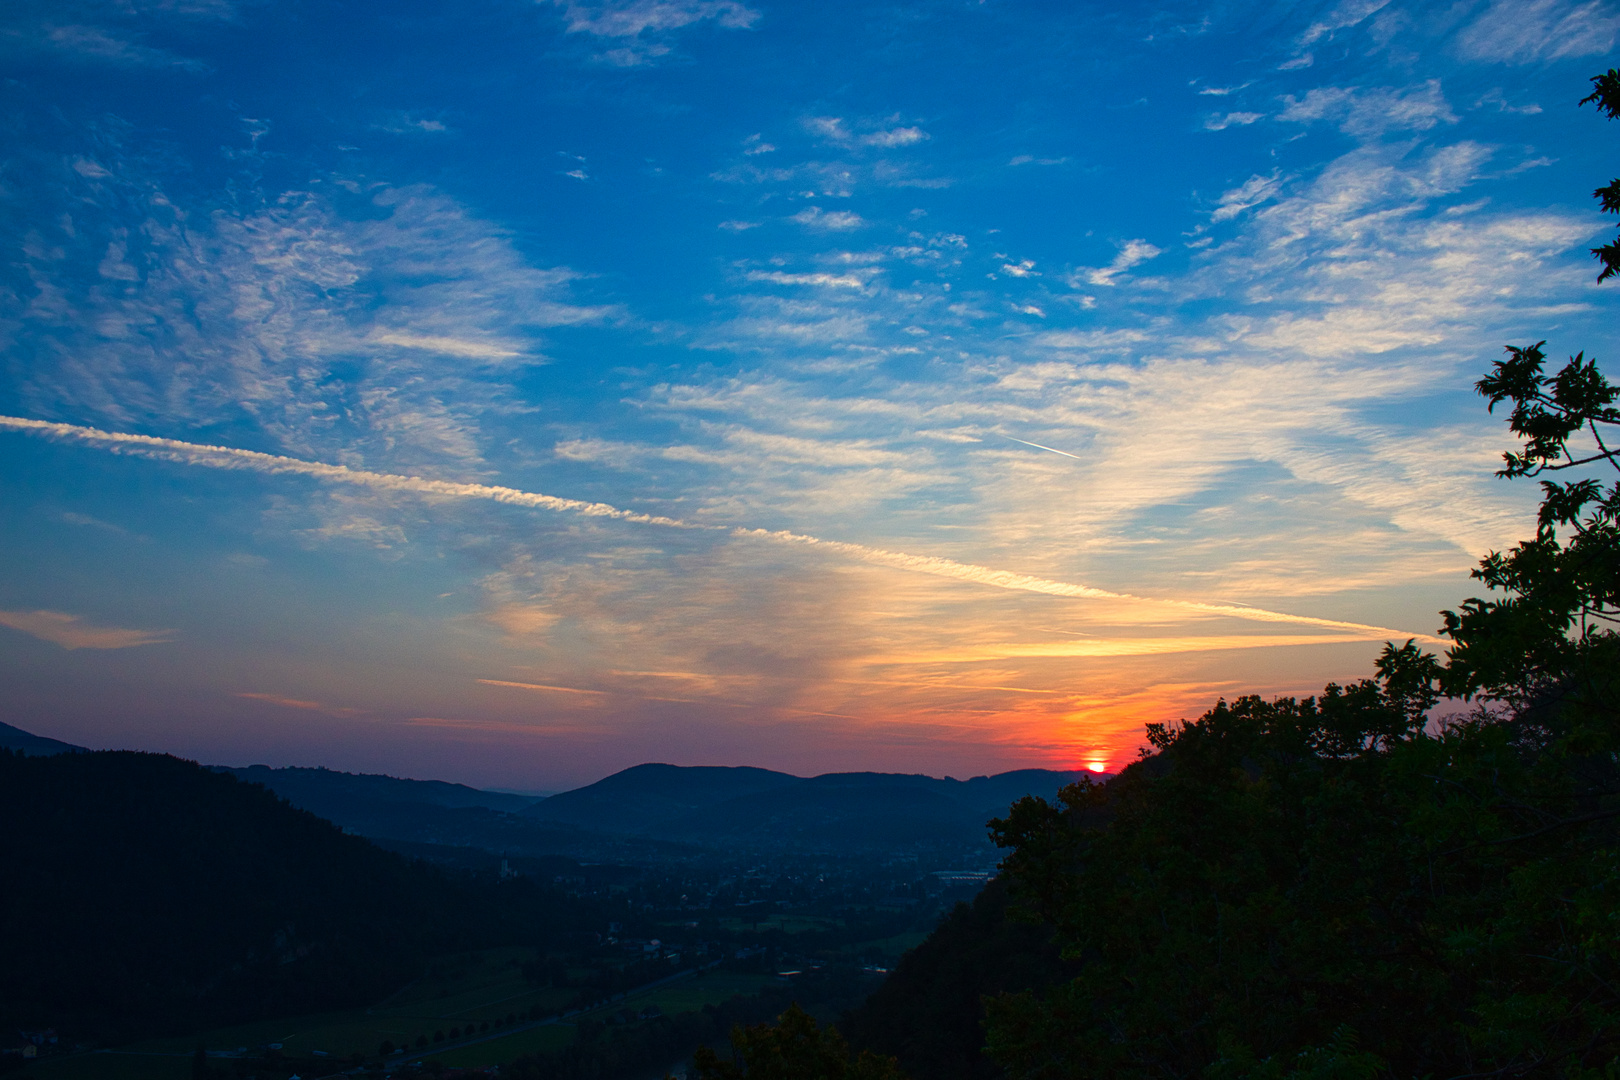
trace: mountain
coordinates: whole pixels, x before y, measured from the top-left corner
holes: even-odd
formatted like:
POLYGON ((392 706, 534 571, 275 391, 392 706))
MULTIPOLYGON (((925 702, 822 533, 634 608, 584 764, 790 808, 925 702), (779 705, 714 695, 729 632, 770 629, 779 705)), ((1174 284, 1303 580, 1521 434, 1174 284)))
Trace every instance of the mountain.
POLYGON ((317 809, 316 804, 328 804, 336 808, 379 803, 421 804, 454 809, 476 807, 508 812, 520 810, 537 801, 536 797, 484 790, 442 781, 404 779, 380 774, 353 774, 320 767, 296 767, 274 768, 264 765, 254 765, 243 768, 215 767, 215 771, 227 772, 246 782, 261 784, 293 803, 335 820, 334 816, 317 809))
POLYGON ((1051 796, 1083 773, 1027 769, 963 781, 908 774, 838 773, 806 778, 755 768, 696 767, 650 764, 630 768, 587 787, 556 795, 520 812, 527 819, 571 824, 600 831, 647 836, 711 846, 785 846, 814 851, 872 850, 930 844, 983 844, 987 820, 1005 813, 1012 802, 1028 794, 1051 796))
POLYGON ((0 1029, 54 1026, 81 1040, 189 1030, 269 1016, 347 1007, 379 997, 419 973, 422 960, 435 952, 497 944, 536 943, 574 927, 576 903, 530 882, 457 877, 395 855, 287 803, 261 787, 174 757, 126 752, 90 752, 32 757, 0 751, 0 864, 6 867, 0 910, 0 1029))
POLYGON ((524 817, 539 821, 563 823, 605 832, 647 834, 663 832, 668 822, 726 801, 789 787, 804 782, 797 776, 753 767, 682 767, 666 764, 643 764, 620 771, 583 788, 554 795, 521 811, 524 817))
POLYGON ((86 749, 76 745, 36 735, 15 727, 0 722, 0 749, 18 752, 28 756, 46 756, 69 752, 78 752, 86 749))

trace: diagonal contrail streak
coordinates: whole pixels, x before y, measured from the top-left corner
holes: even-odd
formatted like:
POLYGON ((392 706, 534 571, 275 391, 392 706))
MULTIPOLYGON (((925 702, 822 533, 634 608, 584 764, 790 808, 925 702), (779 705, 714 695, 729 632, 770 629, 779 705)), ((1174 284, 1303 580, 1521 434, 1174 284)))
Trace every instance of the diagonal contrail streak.
POLYGON ((0 415, 0 428, 100 448, 113 452, 203 467, 306 476, 324 482, 445 499, 470 499, 686 530, 726 532, 735 537, 819 549, 872 564, 1003 589, 1083 599, 1102 599, 1154 604, 1253 621, 1303 625, 1440 642, 1431 636, 1352 622, 1311 617, 1237 605, 1143 597, 930 556, 922 556, 790 532, 695 523, 622 509, 603 503, 563 498, 508 487, 437 480, 353 468, 240 449, 0 415))
POLYGON ((1002 438, 1024 445, 1048 451, 1075 459, 1084 461, 1086 459, 1078 455, 1066 451, 1006 435, 1001 435, 1002 438))

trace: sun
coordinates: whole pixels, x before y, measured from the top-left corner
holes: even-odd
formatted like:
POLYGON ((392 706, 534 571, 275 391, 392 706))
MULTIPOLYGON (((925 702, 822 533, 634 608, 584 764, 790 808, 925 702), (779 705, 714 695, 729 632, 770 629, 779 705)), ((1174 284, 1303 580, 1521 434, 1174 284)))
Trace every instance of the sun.
POLYGON ((1087 768, 1094 773, 1102 773, 1107 771, 1107 762, 1098 760, 1094 760, 1087 763, 1087 768))

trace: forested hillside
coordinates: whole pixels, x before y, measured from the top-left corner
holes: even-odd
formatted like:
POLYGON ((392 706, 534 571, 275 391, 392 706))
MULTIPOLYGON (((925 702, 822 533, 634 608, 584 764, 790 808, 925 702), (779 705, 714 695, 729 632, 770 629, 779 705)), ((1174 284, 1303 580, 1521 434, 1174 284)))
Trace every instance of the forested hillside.
POLYGON ((0 750, 0 864, 7 867, 0 906, 0 1029, 53 1027, 81 1040, 107 1040, 190 1030, 240 1020, 370 1002, 416 976, 430 953, 497 943, 536 943, 565 932, 576 922, 576 902, 527 882, 461 879, 379 849, 259 787, 175 758, 119 751, 32 757, 0 750))

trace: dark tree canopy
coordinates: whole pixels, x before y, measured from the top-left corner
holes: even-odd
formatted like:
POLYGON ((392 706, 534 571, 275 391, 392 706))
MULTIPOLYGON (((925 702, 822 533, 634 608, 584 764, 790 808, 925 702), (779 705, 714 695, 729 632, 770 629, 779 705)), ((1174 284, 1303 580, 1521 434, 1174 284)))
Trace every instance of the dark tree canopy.
MULTIPOLYGON (((1620 71, 1612 68, 1604 73, 1592 77, 1593 91, 1580 104, 1593 104, 1610 119, 1620 118, 1620 71)), ((1600 282, 1620 272, 1620 240, 1592 250, 1593 254, 1604 266, 1598 278, 1600 282)), ((1604 212, 1620 214, 1620 178, 1595 190, 1594 195, 1600 202, 1604 212)))

